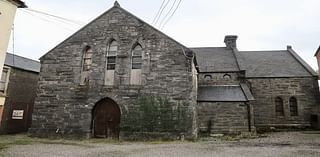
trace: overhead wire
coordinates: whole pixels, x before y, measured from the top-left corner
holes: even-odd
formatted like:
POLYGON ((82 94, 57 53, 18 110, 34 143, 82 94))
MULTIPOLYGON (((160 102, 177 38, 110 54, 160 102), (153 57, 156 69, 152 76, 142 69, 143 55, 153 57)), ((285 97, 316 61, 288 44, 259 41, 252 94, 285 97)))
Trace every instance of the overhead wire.
POLYGON ((167 18, 169 14, 170 14, 176 3, 176 0, 174 0, 174 3, 173 4, 167 13, 164 17, 164 19, 163 17, 159 25, 159 28, 161 28, 161 26, 166 18, 167 18))
POLYGON ((152 22, 152 25, 154 23, 160 13, 161 10, 164 5, 164 4, 166 1, 167 0, 163 0, 161 5, 157 13, 152 22))
POLYGON ((14 23, 12 26, 12 53, 13 55, 12 60, 13 64, 12 62, 13 66, 15 66, 15 35, 14 31, 15 33, 14 23))
POLYGON ((24 8, 27 10, 37 13, 52 17, 62 20, 76 24, 81 25, 86 24, 83 22, 79 21, 66 18, 55 15, 41 11, 29 8, 24 8))
POLYGON ((73 32, 74 30, 71 29, 63 26, 56 23, 56 21, 51 21, 45 18, 38 16, 34 15, 34 14, 29 12, 22 9, 20 10, 34 17, 46 22, 55 24, 56 25, 66 30, 73 32))
POLYGON ((23 10, 29 13, 34 15, 36 14, 37 16, 41 16, 41 17, 46 19, 47 20, 52 20, 52 21, 65 24, 69 26, 82 26, 79 24, 74 23, 59 19, 55 18, 51 16, 43 15, 45 14, 40 14, 36 12, 34 12, 27 10, 23 10))
POLYGON ((165 26, 171 19, 179 7, 182 1, 183 0, 179 0, 178 4, 173 12, 170 16, 166 21, 162 27, 161 28, 162 30, 165 26))
POLYGON ((154 25, 156 25, 161 17, 164 10, 167 6, 169 4, 170 0, 168 0, 165 4, 163 8, 161 10, 158 17, 155 22, 154 25))

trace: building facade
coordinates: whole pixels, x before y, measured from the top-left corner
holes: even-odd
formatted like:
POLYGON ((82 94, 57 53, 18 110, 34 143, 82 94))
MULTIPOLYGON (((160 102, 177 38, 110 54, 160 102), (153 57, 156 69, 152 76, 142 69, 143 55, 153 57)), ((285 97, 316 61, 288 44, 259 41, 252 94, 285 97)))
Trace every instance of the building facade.
MULTIPOLYGON (((0 0, 0 22, 1 24, 0 31, 0 75, 1 77, 2 70, 4 65, 5 57, 7 50, 10 36, 12 27, 13 27, 13 24, 16 11, 17 8, 23 8, 27 7, 24 2, 23 2, 19 0, 0 0)), ((1 102, 5 101, 0 99, 1 102)))
POLYGON ((290 48, 280 51, 262 52, 238 51, 236 45, 237 36, 225 36, 226 47, 188 48, 154 28, 121 7, 116 1, 114 6, 40 58, 41 64, 40 77, 38 85, 38 91, 34 107, 32 126, 28 131, 35 136, 66 136, 126 138, 134 139, 145 138, 184 138, 193 139, 200 135, 209 135, 213 133, 237 133, 253 131, 259 128, 274 126, 290 126, 309 127, 312 108, 316 107, 319 94, 315 72, 290 48))
POLYGON ((0 133, 2 134, 13 133, 26 132, 31 124, 31 117, 35 96, 36 98, 36 93, 38 78, 40 67, 40 63, 36 61, 32 60, 19 56, 8 53, 6 55, 5 64, 2 75, 0 83, 0 95, 3 101, 0 104, 0 133))

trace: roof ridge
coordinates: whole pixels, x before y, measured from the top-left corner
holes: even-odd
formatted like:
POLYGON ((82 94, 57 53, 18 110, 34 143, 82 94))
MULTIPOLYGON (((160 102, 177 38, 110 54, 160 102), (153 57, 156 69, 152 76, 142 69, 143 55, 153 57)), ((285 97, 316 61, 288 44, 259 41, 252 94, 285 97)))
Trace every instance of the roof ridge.
POLYGON ((250 50, 248 51, 237 51, 240 52, 280 52, 278 51, 284 52, 289 50, 250 50))
POLYGON ((189 47, 187 48, 191 49, 204 48, 227 48, 225 47, 189 47))

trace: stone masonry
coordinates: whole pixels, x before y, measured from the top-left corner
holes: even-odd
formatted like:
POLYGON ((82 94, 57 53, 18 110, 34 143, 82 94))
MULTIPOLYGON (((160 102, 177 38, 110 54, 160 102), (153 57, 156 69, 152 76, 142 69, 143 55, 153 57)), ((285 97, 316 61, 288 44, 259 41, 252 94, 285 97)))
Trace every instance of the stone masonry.
POLYGON ((318 106, 319 97, 318 84, 315 77, 311 77, 307 78, 261 78, 247 79, 251 84, 251 88, 253 92, 254 96, 256 100, 253 104, 254 108, 255 126, 258 128, 267 128, 271 126, 276 127, 310 127, 310 121, 311 115, 317 112, 313 110, 318 106), (284 102, 284 116, 276 116, 275 111, 275 100, 276 96, 282 98, 284 102), (298 101, 298 116, 290 116, 289 101, 290 97, 295 97, 298 101))
MULTIPOLYGON (((115 101, 119 106, 121 111, 120 138, 134 138, 137 136, 166 136, 174 138, 184 135, 187 139, 196 137, 195 109, 196 99, 196 89, 191 82, 195 82, 195 70, 193 64, 193 56, 189 49, 173 40, 123 9, 116 5, 100 16, 56 47, 40 59, 41 61, 41 70, 37 96, 34 109, 32 126, 29 131, 33 136, 71 136, 90 137, 92 133, 92 110, 96 102, 104 98, 109 98, 115 101), (139 104, 140 98, 163 100, 167 100, 169 105, 164 105, 167 111, 179 111, 180 115, 169 118, 164 118, 158 117, 158 126, 146 131, 141 126, 149 125, 149 121, 144 121, 140 116, 142 112, 140 107, 144 104, 139 104), (137 43, 142 46, 145 57, 142 68, 142 85, 130 85, 130 57, 132 48, 137 43), (116 62, 115 83, 113 86, 104 85, 104 75, 106 60, 106 53, 109 42, 115 39, 119 44, 119 48, 116 62), (85 46, 90 46, 93 52, 92 59, 92 66, 90 71, 88 84, 84 85, 80 85, 82 51, 85 46), (171 124, 171 126, 166 126, 167 129, 162 129, 161 124, 171 124)), ((160 110, 156 108, 153 110, 160 110)))
POLYGON ((91 138, 94 134, 95 126, 93 115, 98 101, 107 99, 115 102, 120 109, 120 139, 135 139, 164 138, 177 139, 181 138, 194 139, 199 135, 209 135, 213 133, 238 133, 273 127, 297 127, 301 128, 310 127, 312 114, 316 114, 319 101, 319 91, 315 72, 294 52, 290 45, 287 50, 267 51, 238 51, 236 45, 237 36, 225 36, 226 47, 208 47, 188 48, 159 31, 120 7, 117 1, 114 6, 40 58, 41 69, 37 95, 35 102, 32 120, 32 126, 28 131, 34 136, 46 137, 50 136, 91 138), (113 41, 118 45, 115 62, 114 75, 110 75, 106 72, 108 53, 113 41), (133 50, 136 45, 140 45, 142 50, 141 63, 141 70, 133 72, 133 50), (283 99, 283 116, 276 115, 276 97, 283 99), (289 102, 290 98, 294 98, 296 108, 289 108, 289 102), (141 78, 138 84, 133 84, 131 78, 141 78), (110 78, 114 81, 113 85, 108 85, 104 82, 110 78), (84 60, 84 56, 91 56, 90 61, 84 60), (293 110, 297 111, 297 115, 290 115, 293 110), (89 70, 82 71, 85 64, 89 70))

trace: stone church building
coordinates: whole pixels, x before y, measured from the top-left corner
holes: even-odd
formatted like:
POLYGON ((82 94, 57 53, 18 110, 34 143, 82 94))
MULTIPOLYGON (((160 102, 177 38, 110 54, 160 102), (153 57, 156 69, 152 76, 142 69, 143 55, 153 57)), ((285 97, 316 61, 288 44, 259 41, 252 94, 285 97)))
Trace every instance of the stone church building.
POLYGON ((237 36, 226 36, 224 40, 226 47, 206 47, 190 48, 185 46, 166 35, 122 8, 116 1, 114 6, 40 58, 41 68, 37 97, 34 106, 32 126, 28 132, 35 136, 67 136, 90 137, 108 137, 128 139, 149 138, 185 138, 194 139, 199 135, 203 136, 215 133, 236 133, 254 131, 258 129, 274 127, 310 127, 310 118, 318 104, 319 95, 317 78, 317 74, 288 46, 286 50, 268 51, 239 51, 236 46, 237 36))

